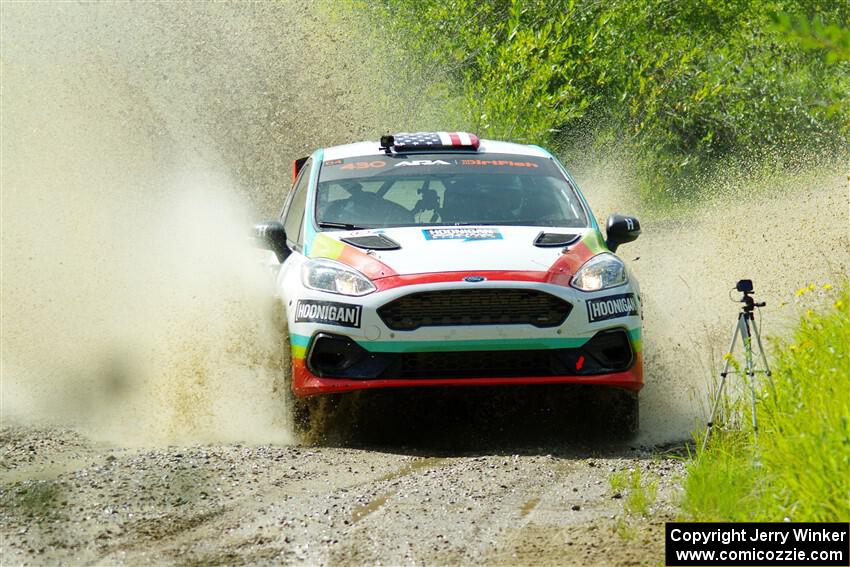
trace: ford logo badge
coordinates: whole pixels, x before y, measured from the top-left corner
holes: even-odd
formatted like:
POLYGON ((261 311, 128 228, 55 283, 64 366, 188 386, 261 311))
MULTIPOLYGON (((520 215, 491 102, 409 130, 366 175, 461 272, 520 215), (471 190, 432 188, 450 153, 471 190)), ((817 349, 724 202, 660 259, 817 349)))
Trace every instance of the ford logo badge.
POLYGON ((482 276, 467 276, 463 278, 463 281, 467 282, 474 283, 482 282, 486 280, 486 278, 482 276))

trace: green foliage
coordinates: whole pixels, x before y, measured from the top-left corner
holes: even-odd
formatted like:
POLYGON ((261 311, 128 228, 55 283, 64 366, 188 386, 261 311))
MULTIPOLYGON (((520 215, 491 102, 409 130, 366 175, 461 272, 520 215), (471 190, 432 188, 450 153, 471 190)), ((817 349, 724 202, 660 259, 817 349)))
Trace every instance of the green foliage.
POLYGON ((806 18, 797 14, 777 13, 774 17, 776 29, 795 39, 802 48, 810 50, 822 50, 827 63, 835 63, 841 60, 850 61, 850 29, 845 29, 833 24, 827 25, 820 17, 811 22, 806 18))
POLYGON ((747 436, 738 432, 724 432, 715 434, 708 449, 691 464, 685 482, 685 495, 682 506, 686 514, 701 521, 750 521, 756 518, 755 514, 759 509, 758 503, 763 485, 759 470, 755 467, 752 457, 752 449, 747 436))
POLYGON ((758 444, 764 468, 772 473, 777 502, 795 519, 822 521, 833 519, 850 520, 850 288, 846 287, 839 300, 823 315, 808 309, 794 336, 794 342, 782 346, 777 355, 776 396, 763 404, 760 418, 766 425, 758 444))
POLYGON ((614 493, 624 497, 624 510, 628 515, 637 516, 647 516, 651 505, 655 502, 657 494, 657 478, 643 478, 640 469, 633 469, 628 471, 620 471, 612 474, 609 478, 609 485, 614 493))
MULTIPOLYGON (((850 28, 843 28, 835 24, 825 24, 822 18, 817 17, 812 21, 798 14, 778 13, 774 15, 775 29, 794 41, 803 49, 821 55, 828 65, 834 65, 839 63, 850 64, 850 28)), ((822 106, 824 115, 830 119, 834 117, 838 120, 847 120, 847 110, 850 106, 850 93, 845 92, 843 96, 834 101, 826 101, 822 106)))
POLYGON ((660 198, 683 191, 684 181, 702 176, 716 162, 732 155, 745 159, 762 157, 766 150, 805 148, 817 151, 846 151, 850 132, 850 108, 840 104, 850 90, 850 64, 842 57, 850 14, 850 5, 844 0, 801 2, 794 0, 711 0, 704 2, 672 2, 668 0, 495 0, 483 3, 472 0, 382 0, 380 11, 398 38, 392 40, 431 72, 437 68, 462 91, 468 113, 467 121, 481 135, 579 149, 591 143, 616 142, 631 151, 642 175, 644 197, 660 198))
MULTIPOLYGON (((722 433, 714 437, 706 452, 698 454, 690 466, 685 486, 684 510, 695 519, 708 521, 717 520, 778 521, 788 517, 795 521, 850 521, 850 346, 850 285, 846 284, 836 299, 829 290, 823 292, 831 305, 823 307, 821 314, 809 308, 798 325, 792 341, 778 344, 773 379, 775 388, 763 387, 758 410, 760 433, 757 440, 749 430, 722 433)), ((812 287, 797 291, 800 297, 811 293, 812 287)))

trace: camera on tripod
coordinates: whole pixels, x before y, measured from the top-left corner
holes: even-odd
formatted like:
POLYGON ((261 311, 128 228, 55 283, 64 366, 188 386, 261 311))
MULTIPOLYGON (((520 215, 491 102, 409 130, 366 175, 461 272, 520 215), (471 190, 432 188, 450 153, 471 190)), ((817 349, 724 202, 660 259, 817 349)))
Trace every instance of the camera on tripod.
POLYGON ((752 280, 748 279, 742 279, 737 282, 735 289, 739 292, 743 293, 743 297, 738 301, 746 304, 742 309, 746 312, 750 313, 750 319, 752 319, 752 311, 757 307, 762 307, 766 306, 766 302, 756 302, 751 296, 754 292, 754 288, 752 280))
POLYGON ((745 294, 752 293, 754 289, 752 280, 748 279, 742 279, 737 282, 736 286, 736 290, 745 294))
POLYGON ((706 433, 703 439, 702 450, 706 449, 708 440, 714 425, 714 419, 716 415, 727 379, 730 374, 743 374, 746 378, 746 383, 751 393, 751 414, 754 433, 758 434, 758 427, 756 415, 756 385, 755 380, 756 374, 765 374, 772 385, 770 368, 761 342, 759 326, 755 324, 753 312, 756 307, 765 307, 767 302, 756 302, 752 296, 754 289, 752 279, 742 279, 737 282, 735 289, 743 294, 739 302, 744 303, 738 316, 730 346, 725 357, 726 361, 720 374, 721 379, 707 424, 706 433), (745 361, 743 369, 738 368, 730 370, 734 350, 739 337, 743 342, 745 361), (754 358, 756 348, 763 365, 763 369, 756 369, 754 358))

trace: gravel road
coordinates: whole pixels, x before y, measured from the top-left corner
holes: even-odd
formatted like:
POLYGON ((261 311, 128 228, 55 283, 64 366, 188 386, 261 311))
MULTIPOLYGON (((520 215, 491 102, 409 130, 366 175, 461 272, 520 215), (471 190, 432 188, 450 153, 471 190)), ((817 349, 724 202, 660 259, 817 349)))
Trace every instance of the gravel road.
MULTIPOLYGON (((657 565, 663 550, 663 522, 672 518, 684 462, 669 448, 636 446, 608 441, 581 431, 554 436, 518 419, 508 432, 479 421, 475 427, 462 425, 463 415, 455 415, 445 430, 431 424, 414 443, 400 444, 396 438, 376 432, 316 445, 260 445, 226 444, 129 448, 94 442, 69 429, 7 426, 0 431, 0 527, 2 564, 214 564, 275 563, 314 565, 479 564, 657 565), (629 508, 630 491, 612 487, 612 476, 632 475, 639 470, 650 496, 648 509, 629 508)), ((400 425, 390 417, 388 429, 400 425)))

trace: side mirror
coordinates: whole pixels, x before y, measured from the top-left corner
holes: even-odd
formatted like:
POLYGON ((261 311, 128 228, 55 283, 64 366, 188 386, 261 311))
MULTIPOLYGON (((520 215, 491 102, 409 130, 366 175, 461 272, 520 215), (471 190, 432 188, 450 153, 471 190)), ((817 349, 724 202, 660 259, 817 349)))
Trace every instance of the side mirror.
POLYGON ((284 226, 280 221, 267 221, 254 225, 254 231, 255 243, 257 247, 270 250, 275 253, 278 259, 281 263, 289 256, 291 252, 287 245, 287 239, 284 226))
POLYGON ((630 216, 616 215, 612 215, 608 217, 606 229, 606 246, 614 253, 621 244, 634 241, 641 233, 640 222, 635 218, 630 216))

